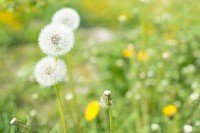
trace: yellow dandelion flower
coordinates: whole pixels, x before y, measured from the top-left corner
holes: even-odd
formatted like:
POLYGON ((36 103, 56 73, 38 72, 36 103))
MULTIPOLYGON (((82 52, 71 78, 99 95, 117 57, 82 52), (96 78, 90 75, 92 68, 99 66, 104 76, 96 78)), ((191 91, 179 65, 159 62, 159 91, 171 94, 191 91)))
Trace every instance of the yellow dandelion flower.
POLYGON ((126 22, 128 18, 127 17, 127 16, 123 14, 119 16, 118 19, 119 22, 126 22))
POLYGON ((146 32, 148 35, 152 35, 155 31, 153 24, 149 23, 148 22, 145 26, 146 30, 146 32))
POLYGON ((175 45, 176 44, 175 35, 173 33, 169 33, 165 35, 165 40, 168 45, 175 45))
POLYGON ((132 46, 128 46, 127 48, 123 50, 123 54, 122 52, 124 58, 128 58, 128 59, 134 56, 134 51, 132 46))
POLYGON ((138 60, 141 61, 145 61, 149 60, 149 54, 145 51, 139 51, 138 56, 138 60))
POLYGON ((118 21, 122 23, 125 22, 126 22, 131 19, 131 15, 128 13, 123 13, 118 16, 118 21))
POLYGON ((163 109, 163 114, 166 116, 171 117, 176 114, 178 110, 176 106, 173 104, 172 104, 165 106, 163 109))
POLYGON ((95 119, 99 113, 100 109, 100 103, 97 101, 93 101, 89 102, 89 104, 87 106, 84 114, 87 121, 91 121, 95 119))
POLYGON ((3 11, 1 11, 0 14, 0 23, 2 23, 6 25, 10 26, 13 31, 20 31, 22 28, 22 24, 17 18, 17 14, 13 12, 3 11))
POLYGON ((170 33, 166 34, 165 35, 165 39, 168 40, 173 40, 174 38, 173 34, 168 34, 170 33))

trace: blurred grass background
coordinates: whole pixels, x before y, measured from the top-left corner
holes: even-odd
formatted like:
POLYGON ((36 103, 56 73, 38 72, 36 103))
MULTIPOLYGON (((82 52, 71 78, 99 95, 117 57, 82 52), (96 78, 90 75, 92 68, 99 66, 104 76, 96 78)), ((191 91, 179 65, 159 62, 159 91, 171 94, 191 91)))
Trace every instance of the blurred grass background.
MULTIPOLYGON (((75 46, 71 53, 73 56, 73 67, 79 103, 81 110, 81 122, 84 133, 107 132, 107 118, 106 111, 102 108, 100 113, 94 121, 88 122, 84 117, 84 111, 88 103, 93 100, 98 100, 105 89, 110 89, 114 100, 113 115, 114 131, 119 133, 128 132, 146 133, 153 132, 151 128, 151 123, 159 123, 162 133, 182 133, 184 124, 189 124, 193 126, 193 133, 200 132, 199 98, 200 88, 200 35, 199 0, 143 0, 139 1, 133 0, 125 0, 121 1, 111 0, 62 0, 58 1, 54 0, 1 0, 0 3, 0 109, 0 132, 4 133, 15 132, 9 122, 14 116, 26 122, 26 115, 30 116, 32 122, 31 127, 31 132, 61 132, 59 120, 57 117, 57 111, 51 107, 55 106, 55 95, 52 88, 43 88, 36 83, 33 76, 33 69, 38 60, 45 56, 40 50, 38 46, 38 35, 40 31, 46 24, 50 23, 52 15, 59 9, 65 7, 71 7, 78 11, 81 17, 81 25, 79 30, 75 32, 76 40, 75 46), (173 118, 166 117, 162 111, 165 106, 173 103, 177 107, 178 111, 173 118), (192 94, 199 95, 194 101, 192 94)), ((71 115, 73 111, 71 101, 68 97, 70 84, 67 80, 62 86, 62 95, 66 113, 71 132, 75 132, 75 128, 73 119, 71 115)))

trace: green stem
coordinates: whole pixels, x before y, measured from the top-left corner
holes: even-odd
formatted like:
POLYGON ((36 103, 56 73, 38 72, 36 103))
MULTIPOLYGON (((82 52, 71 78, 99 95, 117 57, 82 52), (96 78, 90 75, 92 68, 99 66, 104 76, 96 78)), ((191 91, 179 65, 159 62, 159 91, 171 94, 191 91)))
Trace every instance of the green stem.
POLYGON ((78 105, 77 98, 75 90, 75 84, 73 74, 72 66, 71 61, 71 56, 69 52, 66 57, 67 69, 68 73, 68 77, 71 84, 71 87, 70 88, 73 95, 73 102, 72 100, 74 108, 74 109, 76 113, 75 115, 76 117, 77 129, 78 133, 82 132, 81 131, 80 120, 79 108, 78 105))
POLYGON ((59 109, 59 112, 62 124, 64 131, 64 133, 67 133, 67 129, 64 115, 63 110, 61 99, 60 92, 58 85, 57 83, 55 86, 54 84, 55 92, 56 90, 57 101, 59 109))
MULTIPOLYGON (((142 117, 142 121, 143 127, 142 131, 149 132, 149 125, 148 127, 149 122, 148 109, 148 95, 147 91, 145 87, 142 87, 142 89, 141 93, 143 96, 143 98, 141 100, 143 106, 141 107, 142 113, 143 114, 142 117)), ((141 37, 142 49, 146 49, 145 48, 147 44, 146 25, 145 27, 147 19, 146 18, 146 6, 142 1, 140 4, 140 19, 141 33, 141 37)), ((143 83, 144 86, 144 80, 142 81, 143 83)))
POLYGON ((140 18, 139 22, 140 21, 141 37, 141 44, 143 45, 141 45, 143 49, 145 47, 146 43, 146 33, 145 20, 146 22, 145 17, 145 7, 144 3, 140 3, 139 7, 140 11, 140 15, 139 20, 140 18))
POLYGON ((109 121, 109 132, 112 133, 112 111, 110 107, 108 109, 109 121))

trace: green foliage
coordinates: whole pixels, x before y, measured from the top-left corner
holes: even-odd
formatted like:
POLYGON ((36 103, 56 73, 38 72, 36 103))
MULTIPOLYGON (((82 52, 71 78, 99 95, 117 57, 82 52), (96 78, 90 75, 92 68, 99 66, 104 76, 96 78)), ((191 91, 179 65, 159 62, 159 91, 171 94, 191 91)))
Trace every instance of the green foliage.
MULTIPOLYGON (((44 56, 38 48, 38 35, 43 26, 51 22, 51 17, 55 11, 63 7, 71 7, 76 9, 80 13, 81 19, 81 28, 75 32, 76 40, 75 46, 71 53, 72 55, 72 63, 76 86, 78 94, 78 102, 80 106, 81 124, 85 133, 92 132, 106 133, 108 128, 107 111, 102 108, 97 118, 91 122, 86 121, 84 117, 84 111, 88 102, 99 99, 105 89, 111 90, 114 103, 112 110, 113 116, 113 126, 114 132, 138 132, 153 132, 150 124, 155 123, 159 124, 161 132, 166 133, 176 133, 183 132, 183 125, 188 124, 193 125, 193 132, 200 132, 200 102, 199 97, 195 100, 192 99, 192 94, 200 95, 200 84, 199 80, 200 74, 200 30, 198 6, 198 2, 194 0, 188 1, 176 0, 178 1, 164 1, 164 3, 159 0, 151 1, 149 3, 137 2, 133 2, 130 0, 119 1, 113 0, 94 1, 96 0, 71 0, 67 1, 43 0, 40 1, 28 0, 23 3, 21 1, 3 0, 0 3, 0 15, 6 12, 11 19, 4 20, 0 17, 0 78, 1 83, 0 94, 0 132, 14 133, 14 127, 9 124, 10 120, 15 117, 18 119, 26 122, 26 114, 30 117, 31 123, 30 130, 35 133, 36 132, 52 133, 61 132, 61 127, 56 107, 54 88, 44 88, 39 86, 34 79, 33 72, 36 62, 44 56), (165 116, 162 111, 164 107, 169 104, 175 104, 179 112, 172 117, 165 116), (133 48, 133 56, 129 58, 124 57, 123 52, 130 44, 133 48), (125 15, 128 19, 122 23, 117 20, 120 15, 125 15), (139 54, 142 51, 147 53, 148 59, 140 59, 139 54), (19 29, 13 30, 16 24, 23 25, 19 29), (108 33, 111 37, 107 40, 103 40, 108 33), (18 23, 9 23, 10 20, 14 20, 18 23), (100 26, 106 27, 107 32, 103 29, 100 26)), ((65 99, 65 95, 69 93, 70 82, 68 81, 62 84, 61 94, 63 98, 67 122, 70 127, 70 132, 75 132, 72 101, 65 99)))

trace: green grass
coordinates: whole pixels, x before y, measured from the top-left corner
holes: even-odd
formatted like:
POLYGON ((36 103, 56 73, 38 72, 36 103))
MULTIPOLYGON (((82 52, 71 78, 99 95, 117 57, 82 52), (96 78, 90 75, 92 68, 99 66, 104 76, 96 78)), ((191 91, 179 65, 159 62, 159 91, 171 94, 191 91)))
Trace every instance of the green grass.
MULTIPOLYGON (((196 123, 200 121, 199 110, 200 99, 193 101, 189 98, 193 92, 200 94, 200 83, 199 79, 200 75, 200 27, 197 6, 198 1, 193 0, 186 3, 180 1, 172 2, 167 6, 161 5, 155 1, 141 6, 145 9, 145 14, 141 14, 139 8, 141 3, 136 2, 134 7, 127 5, 121 9, 116 9, 121 3, 110 3, 111 9, 115 9, 112 14, 117 14, 126 10, 130 13, 136 8, 138 12, 132 14, 133 18, 126 23, 123 27, 118 24, 117 18, 109 18, 109 16, 103 16, 87 15, 88 9, 84 10, 79 1, 72 2, 68 3, 82 13, 83 20, 81 28, 75 32, 76 40, 75 46, 71 53, 72 67, 74 72, 75 82, 75 86, 77 90, 77 100, 80 108, 81 124, 84 133, 92 132, 104 133, 108 133, 108 118, 106 110, 102 108, 97 118, 91 122, 87 122, 84 116, 84 111, 88 103, 92 100, 99 100, 105 89, 111 90, 112 98, 114 102, 112 109, 112 122, 113 132, 122 133, 122 132, 151 133, 151 123, 159 123, 162 133, 182 133, 184 124, 189 124, 193 126, 193 133, 200 132, 200 126, 196 123), (111 28, 113 39, 107 42, 101 42, 96 39, 94 35, 97 31, 90 27, 99 27, 99 25, 111 28), (175 104, 178 109, 177 114, 171 119, 163 115, 162 108, 169 104, 175 104), (133 45, 135 54, 130 60, 123 57, 123 50, 127 48, 128 44, 133 45), (137 58, 137 53, 142 50, 146 50, 149 54, 149 61, 139 61, 137 58), (166 13, 171 14, 172 18, 157 23, 154 20, 158 14, 166 15, 166 13), (143 29, 143 38, 138 30, 141 26, 141 17, 145 18, 143 29), (166 59, 163 58, 163 53, 168 53, 170 56, 166 59), (173 40, 176 45, 169 45, 173 40), (172 37, 167 40, 168 36, 172 37)), ((61 132, 62 128, 56 107, 56 95, 53 88, 42 88, 34 79, 33 73, 34 67, 38 60, 45 56, 38 47, 37 37, 40 30, 43 26, 49 22, 54 10, 59 9, 62 5, 67 5, 64 1, 54 7, 54 1, 44 8, 37 7, 39 14, 33 12, 29 18, 24 18, 24 24, 27 27, 18 33, 11 32, 2 24, 3 29, 0 34, 3 35, 0 39, 1 46, 0 61, 0 132, 14 132, 14 127, 9 123, 11 119, 15 117, 26 123, 26 115, 30 116, 31 124, 31 132, 54 133, 61 132), (30 115, 36 110, 36 115, 32 116, 30 115), (41 11, 48 11, 47 15, 41 11), (34 96, 36 94, 38 98, 34 96)), ((67 123, 70 132, 75 132, 76 128, 73 117, 73 102, 65 100, 65 95, 70 92, 71 83, 67 81, 61 84, 61 95, 63 102, 67 123)))

